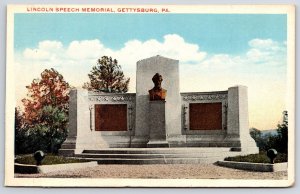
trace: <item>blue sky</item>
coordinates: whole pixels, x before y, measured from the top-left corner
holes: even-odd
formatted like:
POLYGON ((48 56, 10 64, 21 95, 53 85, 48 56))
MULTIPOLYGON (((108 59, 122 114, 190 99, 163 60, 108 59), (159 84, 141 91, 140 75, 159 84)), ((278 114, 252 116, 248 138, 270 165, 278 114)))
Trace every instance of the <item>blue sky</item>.
POLYGON ((202 50, 212 53, 220 53, 237 54, 243 52, 247 49, 247 42, 252 39, 256 38, 265 39, 270 38, 276 41, 286 41, 286 15, 260 14, 162 14, 90 14, 15 14, 15 49, 20 50, 29 47, 35 47, 40 41, 47 40, 56 40, 61 41, 64 45, 69 43, 74 40, 100 39, 105 46, 114 49, 120 49, 128 40, 135 39, 143 41, 150 39, 156 39, 161 41, 163 36, 167 34, 177 34, 184 38, 186 42, 191 42, 200 45, 202 50))
POLYGON ((21 99, 25 97, 27 92, 25 86, 30 84, 34 78, 38 78, 43 69, 56 68, 72 86, 82 87, 83 83, 88 81, 87 75, 100 57, 106 55, 118 59, 126 77, 130 77, 129 92, 135 92, 136 76, 136 61, 157 55, 179 60, 180 72, 180 92, 197 92, 226 90, 230 87, 237 85, 244 85, 248 87, 249 120, 250 126, 260 129, 270 129, 275 128, 282 118, 282 111, 286 109, 287 37, 287 15, 263 14, 88 14, 84 13, 68 14, 18 14, 14 17, 14 44, 15 48, 16 92, 17 104, 21 105, 21 99))

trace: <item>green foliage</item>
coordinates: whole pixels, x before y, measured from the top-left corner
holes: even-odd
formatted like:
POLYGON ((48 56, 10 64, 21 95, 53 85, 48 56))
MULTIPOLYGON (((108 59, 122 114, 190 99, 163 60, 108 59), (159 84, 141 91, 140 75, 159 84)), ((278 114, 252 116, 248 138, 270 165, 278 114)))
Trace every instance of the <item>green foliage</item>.
POLYGON ((16 153, 32 153, 38 150, 41 150, 45 152, 49 152, 56 153, 67 136, 67 130, 66 125, 68 121, 68 115, 63 111, 57 107, 45 106, 40 110, 42 111, 38 113, 43 116, 41 122, 33 126, 27 126, 23 128, 17 133, 16 138, 16 153))
MULTIPOLYGON (((42 162, 42 165, 49 165, 58 164, 71 163, 88 162, 88 160, 77 159, 71 158, 66 158, 62 156, 59 156, 51 154, 47 154, 42 162)), ((34 159, 33 155, 20 155, 16 157, 15 161, 16 163, 25 164, 35 165, 36 163, 35 159, 34 159)))
POLYGON ((22 100, 24 107, 24 111, 22 114, 19 109, 15 109, 15 154, 26 153, 32 153, 38 150, 42 150, 49 153, 56 153, 67 136, 68 110, 69 91, 70 87, 68 83, 64 80, 62 75, 54 69, 46 69, 41 74, 41 79, 34 79, 30 85, 26 87, 28 91, 27 97, 22 100))
POLYGON ((288 153, 288 127, 287 123, 282 123, 284 124, 278 125, 277 132, 278 132, 278 136, 276 140, 275 150, 276 148, 278 152, 287 153, 288 153))
POLYGON ((26 131, 24 129, 24 120, 22 114, 20 110, 20 108, 15 108, 15 153, 22 153, 23 147, 25 140, 25 135, 26 131))
POLYGON ((285 113, 284 117, 286 118, 283 122, 283 123, 278 125, 277 128, 277 134, 271 134, 263 135, 261 131, 257 129, 253 128, 250 129, 250 133, 251 137, 255 140, 258 147, 259 147, 260 151, 266 151, 272 148, 276 149, 279 152, 288 154, 288 126, 287 117, 287 113, 285 110, 284 114, 285 113))
POLYGON ((256 141, 257 146, 259 147, 260 151, 263 151, 265 148, 266 143, 262 136, 262 135, 261 131, 255 128, 251 128, 250 130, 250 134, 252 138, 256 141))
MULTIPOLYGON (((227 157, 223 160, 228 161, 244 162, 259 163, 270 163, 270 159, 267 156, 266 152, 261 152, 258 154, 252 154, 243 156, 227 157)), ((287 162, 287 154, 283 153, 278 153, 278 155, 275 159, 275 163, 278 163, 287 162)))
POLYGON ((90 74, 88 74, 90 80, 91 81, 84 84, 83 88, 90 90, 94 90, 103 92, 112 93, 126 93, 128 90, 128 86, 130 79, 131 78, 125 78, 122 70, 120 65, 118 65, 118 61, 116 59, 112 59, 112 57, 104 56, 102 56, 100 60, 98 58, 97 65, 93 67, 90 74))

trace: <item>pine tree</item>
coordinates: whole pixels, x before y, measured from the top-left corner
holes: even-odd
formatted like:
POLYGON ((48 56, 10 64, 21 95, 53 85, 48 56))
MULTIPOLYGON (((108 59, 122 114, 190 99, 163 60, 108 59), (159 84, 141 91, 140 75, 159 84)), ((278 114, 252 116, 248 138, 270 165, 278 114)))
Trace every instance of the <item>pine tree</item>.
POLYGON ((112 57, 104 56, 102 56, 100 60, 98 58, 97 65, 93 67, 89 75, 90 82, 86 82, 83 87, 84 88, 89 90, 93 90, 110 93, 126 93, 128 90, 128 86, 130 79, 131 78, 125 78, 122 70, 120 65, 118 65, 118 61, 116 59, 112 59, 112 57))

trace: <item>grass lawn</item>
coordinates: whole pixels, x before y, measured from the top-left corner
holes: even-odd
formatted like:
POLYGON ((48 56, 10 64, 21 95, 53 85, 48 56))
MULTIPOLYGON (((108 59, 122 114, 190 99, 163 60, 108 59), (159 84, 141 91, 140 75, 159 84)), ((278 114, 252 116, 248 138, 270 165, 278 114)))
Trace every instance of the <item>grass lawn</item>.
MULTIPOLYGON (((223 160, 228 161, 244 162, 261 163, 270 163, 270 161, 268 157, 267 156, 266 152, 261 152, 257 154, 252 154, 244 156, 227 157, 223 160)), ((277 157, 275 159, 275 163, 278 163, 287 162, 287 154, 282 153, 278 153, 277 157)))
MULTIPOLYGON (((87 160, 73 159, 75 158, 68 158, 61 156, 51 154, 47 154, 42 162, 42 165, 49 165, 58 164, 71 163, 88 162, 87 160)), ((35 165, 36 163, 35 159, 34 159, 33 155, 18 155, 15 160, 16 163, 24 164, 28 164, 35 165)))

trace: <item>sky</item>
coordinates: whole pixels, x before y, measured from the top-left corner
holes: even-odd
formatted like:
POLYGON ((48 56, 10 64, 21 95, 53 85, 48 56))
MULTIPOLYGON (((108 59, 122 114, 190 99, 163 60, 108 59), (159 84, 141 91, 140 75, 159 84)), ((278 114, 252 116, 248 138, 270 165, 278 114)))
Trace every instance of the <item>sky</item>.
POLYGON ((180 92, 198 92, 226 90, 230 87, 237 85, 244 85, 248 86, 249 120, 250 127, 261 129, 274 129, 282 119, 282 111, 286 109, 286 80, 287 64, 286 51, 287 29, 287 15, 273 14, 87 14, 83 13, 69 14, 51 14, 47 13, 23 14, 17 13, 15 17, 14 32, 14 56, 16 79, 16 96, 17 104, 21 105, 20 100, 26 96, 26 90, 25 86, 30 84, 34 78, 38 78, 43 70, 47 68, 56 68, 72 86, 81 87, 88 79, 87 75, 96 63, 97 59, 106 54, 117 59, 123 70, 126 77, 131 77, 129 92, 135 92, 135 84, 136 62, 142 59, 158 55, 179 60, 180 68, 180 92))

